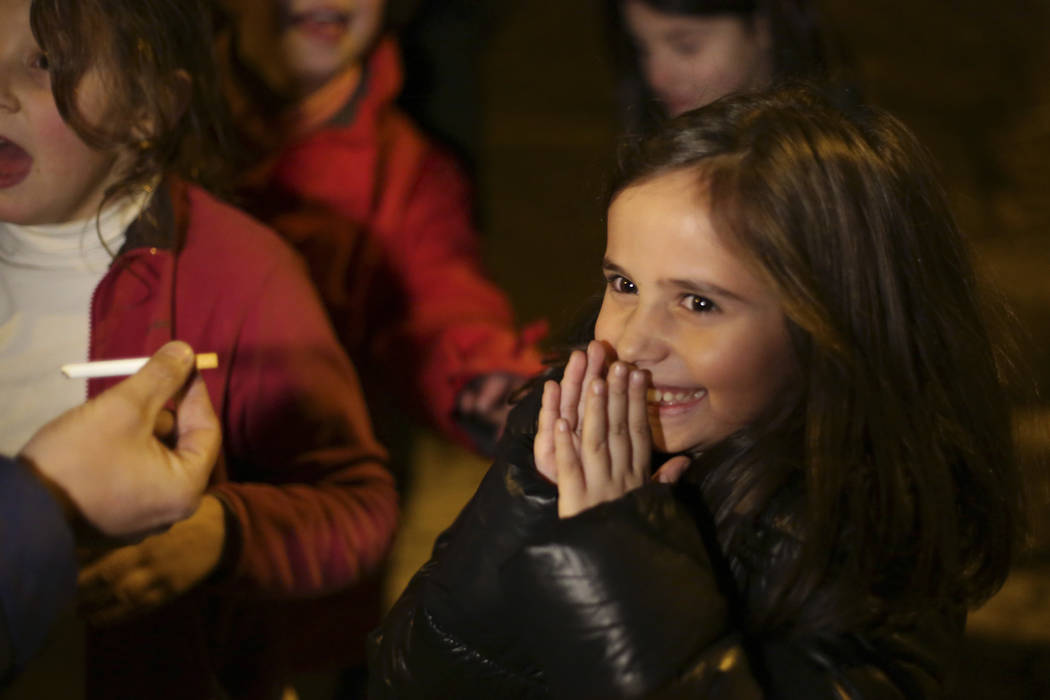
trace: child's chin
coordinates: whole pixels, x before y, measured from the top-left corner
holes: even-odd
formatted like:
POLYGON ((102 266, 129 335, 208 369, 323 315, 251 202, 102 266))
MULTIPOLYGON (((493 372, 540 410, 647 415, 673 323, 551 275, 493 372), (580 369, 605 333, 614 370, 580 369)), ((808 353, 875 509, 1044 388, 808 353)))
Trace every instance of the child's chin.
POLYGON ((686 452, 694 450, 697 446, 697 440, 693 437, 677 434, 673 431, 663 432, 659 425, 652 425, 652 448, 658 452, 672 455, 686 452))

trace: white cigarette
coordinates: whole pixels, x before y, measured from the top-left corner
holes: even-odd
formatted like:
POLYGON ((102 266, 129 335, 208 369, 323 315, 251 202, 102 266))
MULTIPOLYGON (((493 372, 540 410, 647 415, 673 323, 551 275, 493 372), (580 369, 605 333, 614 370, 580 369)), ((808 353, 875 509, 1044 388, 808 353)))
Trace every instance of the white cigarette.
MULTIPOLYGON (((67 378, 95 378, 125 376, 133 374, 143 367, 150 358, 145 357, 123 359, 61 365, 61 371, 67 378)), ((202 353, 196 355, 196 368, 200 370, 207 369, 214 369, 218 367, 217 353, 202 353)))

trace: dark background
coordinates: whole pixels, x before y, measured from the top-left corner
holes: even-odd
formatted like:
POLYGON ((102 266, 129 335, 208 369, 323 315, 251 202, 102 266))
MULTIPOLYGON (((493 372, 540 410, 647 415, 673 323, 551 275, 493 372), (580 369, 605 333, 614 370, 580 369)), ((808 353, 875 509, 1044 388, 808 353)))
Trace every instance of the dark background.
MULTIPOLYGON (((479 222, 487 237, 487 259, 493 276, 511 293, 524 319, 546 315, 556 322, 569 318, 568 308, 596 288, 598 255, 602 246, 603 185, 620 132, 613 99, 615 77, 610 68, 600 0, 392 0, 391 14, 404 33, 409 72, 403 102, 434 132, 441 134, 476 169, 479 222)), ((1050 362, 1031 356, 1032 348, 1050 346, 1048 255, 1044 244, 1050 221, 1050 47, 1050 2, 1014 0, 991 3, 966 0, 952 4, 895 0, 872 3, 823 0, 821 7, 834 42, 846 49, 852 81, 869 100, 889 109, 914 128, 936 157, 964 230, 973 239, 981 268, 1010 298, 1032 337, 1025 350, 1031 376, 1050 389, 1050 362)))

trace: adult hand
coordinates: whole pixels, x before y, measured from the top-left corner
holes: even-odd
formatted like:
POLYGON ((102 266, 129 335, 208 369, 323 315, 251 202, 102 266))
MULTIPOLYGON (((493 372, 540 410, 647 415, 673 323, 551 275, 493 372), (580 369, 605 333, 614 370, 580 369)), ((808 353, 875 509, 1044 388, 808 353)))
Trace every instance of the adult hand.
POLYGON ((195 513, 163 533, 149 537, 135 545, 114 550, 82 568, 78 580, 79 611, 94 625, 111 624, 148 611, 181 595, 205 579, 219 563, 225 539, 224 513, 222 504, 213 496, 205 495, 195 513))
MULTIPOLYGON (((651 435, 648 417, 647 394, 651 381, 648 373, 621 362, 614 362, 606 378, 598 376, 592 379, 584 393, 584 407, 578 440, 567 418, 559 416, 554 423, 554 448, 557 477, 559 517, 566 518, 604 502, 614 500, 643 485, 650 479, 651 435)), ((679 455, 672 458, 662 466, 654 478, 666 482, 676 481, 690 463, 689 457, 679 455)))
POLYGON ((557 466, 555 454, 555 429, 558 419, 566 420, 572 442, 578 455, 581 432, 581 423, 579 419, 583 412, 587 391, 594 379, 604 377, 608 363, 614 359, 614 352, 606 345, 598 341, 591 341, 585 353, 579 350, 573 351, 565 368, 561 382, 549 381, 545 383, 534 446, 534 459, 538 471, 550 481, 557 483, 557 466))
POLYGON ((510 411, 509 397, 525 382, 525 377, 504 372, 494 372, 476 378, 468 383, 460 392, 456 402, 456 409, 460 416, 489 425, 497 438, 502 431, 510 411))
POLYGON ((31 465, 61 500, 104 534, 118 537, 165 526, 194 512, 220 450, 221 430, 202 380, 198 375, 186 388, 176 408, 173 448, 164 445, 153 433, 165 403, 181 391, 194 368, 194 353, 186 343, 172 341, 161 348, 139 372, 82 405, 64 413, 37 431, 18 456, 31 465))

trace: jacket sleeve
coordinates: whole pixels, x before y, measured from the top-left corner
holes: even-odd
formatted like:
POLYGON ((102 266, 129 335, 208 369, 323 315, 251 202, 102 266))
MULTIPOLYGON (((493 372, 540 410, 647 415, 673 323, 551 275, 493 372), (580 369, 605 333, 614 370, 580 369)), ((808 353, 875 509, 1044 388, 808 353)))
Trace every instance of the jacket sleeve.
POLYGON ((4 686, 43 643, 58 613, 73 600, 76 576, 73 537, 59 506, 41 483, 21 465, 5 457, 0 457, 0 582, 0 687, 4 686))
POLYGON ((370 698, 479 697, 483 687, 485 697, 525 697, 543 687, 541 676, 518 652, 518 634, 509 624, 503 591, 497 575, 498 566, 520 548, 525 541, 556 519, 556 489, 536 472, 527 456, 532 450, 531 431, 517 430, 524 417, 535 418, 534 406, 518 406, 512 414, 497 459, 473 497, 450 528, 438 538, 430 560, 420 570, 369 641, 370 698))
POLYGON ((238 587, 263 595, 318 595, 355 583, 376 569, 387 553, 397 520, 397 499, 393 479, 385 466, 386 454, 375 440, 355 372, 335 338, 314 291, 289 251, 263 283, 251 309, 242 318, 232 359, 223 421, 227 429, 225 451, 231 482, 212 487, 227 509, 229 537, 222 567, 238 587))
POLYGON ((506 596, 525 643, 537 659, 555 697, 594 698, 798 698, 885 698, 938 697, 944 694, 944 662, 962 631, 951 618, 935 614, 917 626, 900 629, 880 628, 836 639, 801 639, 791 635, 747 636, 727 600, 733 595, 716 576, 693 519, 675 499, 669 486, 653 484, 558 523, 512 558, 501 572, 506 596))
MULTIPOLYGON (((464 177, 451 159, 429 146, 424 146, 418 177, 402 201, 404 209, 394 236, 384 237, 397 295, 401 298, 401 312, 376 340, 373 350, 394 385, 421 397, 426 415, 445 432, 470 445, 470 440, 454 416, 456 397, 469 381, 482 375, 500 372, 529 377, 543 369, 534 344, 545 331, 540 323, 521 333, 515 328, 513 310, 504 292, 485 276, 480 263, 479 237, 472 223, 469 188, 464 177)), ((378 296, 388 304, 393 295, 378 296)))

